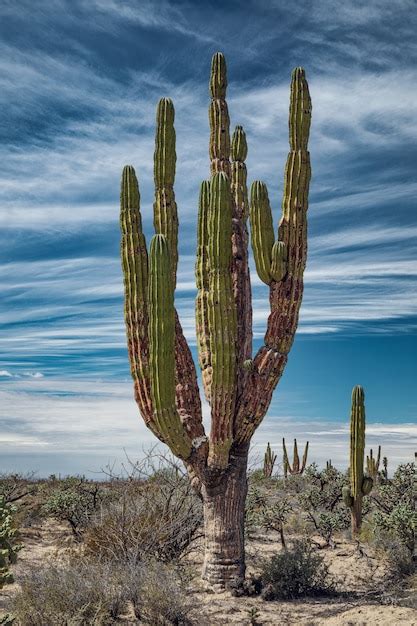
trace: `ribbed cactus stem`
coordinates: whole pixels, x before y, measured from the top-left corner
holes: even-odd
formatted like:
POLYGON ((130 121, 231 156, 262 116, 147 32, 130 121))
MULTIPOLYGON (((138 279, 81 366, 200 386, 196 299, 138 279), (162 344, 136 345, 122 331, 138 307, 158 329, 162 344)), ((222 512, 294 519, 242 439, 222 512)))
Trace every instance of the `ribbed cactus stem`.
POLYGON ((208 221, 210 202, 210 181, 202 181, 200 192, 198 222, 196 264, 195 268, 196 284, 198 291, 196 302, 196 330, 199 364, 201 368, 204 392, 208 401, 210 400, 210 393, 212 373, 211 363, 210 342, 208 315, 209 277, 208 244, 209 240, 208 227, 208 221))
POLYGON ((186 459, 191 455, 191 442, 183 427, 177 411, 175 397, 175 329, 174 288, 172 282, 172 270, 169 245, 165 235, 155 235, 151 241, 149 261, 149 289, 148 293, 149 311, 149 350, 150 356, 149 363, 152 399, 154 410, 154 420, 164 440, 179 458, 186 459))
POLYGON ((171 257, 171 269, 175 285, 178 256, 178 218, 173 185, 175 178, 176 156, 175 144, 176 140, 174 125, 175 113, 172 101, 168 98, 162 98, 157 106, 154 164, 155 200, 154 205, 154 224, 155 232, 164 235, 167 239, 169 245, 171 257))
POLYGON ((260 181, 253 181, 251 188, 250 214, 251 240, 255 263, 259 278, 265 283, 269 285, 272 279, 270 274, 272 258, 272 249, 274 245, 274 232, 272 214, 266 184, 260 181))
POLYGON ((354 499, 362 493, 363 474, 365 442, 365 415, 364 392, 362 387, 356 386, 352 392, 351 427, 350 464, 351 480, 351 494, 354 499))
POLYGON ((360 530, 362 521, 362 504, 363 496, 369 494, 372 489, 373 483, 372 478, 364 475, 365 437, 366 420, 365 419, 365 396, 363 388, 358 385, 353 388, 352 393, 352 400, 350 424, 350 488, 345 487, 342 494, 346 505, 350 507, 352 520, 352 534, 356 534, 360 530))
POLYGON ((237 396, 240 396, 242 390, 245 386, 248 376, 243 363, 252 357, 252 322, 251 289, 248 259, 248 243, 249 237, 246 223, 249 212, 247 185, 247 173, 245 161, 248 151, 245 132, 241 126, 236 126, 231 143, 231 189, 233 205, 232 234, 232 277, 233 291, 237 316, 237 336, 236 340, 237 352, 237 396))
POLYGON ((230 173, 230 135, 229 130, 230 122, 227 104, 225 99, 227 84, 226 63, 222 53, 216 53, 212 59, 210 82, 209 87, 212 100, 209 109, 210 139, 209 150, 209 154, 211 162, 211 174, 222 171, 224 171, 229 177, 230 173))
POLYGON ((146 423, 151 427, 152 413, 148 365, 148 326, 147 303, 148 275, 148 261, 145 237, 142 231, 142 223, 140 211, 140 197, 138 183, 134 168, 128 165, 124 167, 122 176, 120 200, 121 207, 120 222, 122 235, 121 242, 121 258, 124 277, 125 301, 125 319, 128 348, 131 371, 134 382, 135 398, 146 423))
POLYGON ((212 428, 210 435, 208 464, 212 467, 221 468, 227 466, 229 450, 232 442, 233 422, 232 417, 234 408, 236 388, 235 384, 236 364, 236 314, 230 270, 232 251, 231 245, 232 211, 230 188, 227 176, 222 172, 213 175, 210 187, 210 201, 208 225, 208 257, 209 279, 208 314, 212 376, 210 395, 211 401, 212 428))

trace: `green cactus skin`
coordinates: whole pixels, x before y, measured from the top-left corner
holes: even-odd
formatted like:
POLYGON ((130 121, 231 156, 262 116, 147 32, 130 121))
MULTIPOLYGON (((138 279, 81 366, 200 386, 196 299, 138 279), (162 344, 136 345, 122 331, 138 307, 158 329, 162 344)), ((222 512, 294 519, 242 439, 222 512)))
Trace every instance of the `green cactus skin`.
POLYGON ((352 393, 352 400, 350 426, 350 487, 345 487, 342 492, 343 499, 345 503, 351 510, 351 520, 352 534, 355 535, 360 531, 362 520, 362 503, 364 495, 369 495, 372 489, 373 483, 372 478, 364 475, 365 435, 366 422, 365 415, 365 396, 363 388, 358 385, 353 388, 352 393))
POLYGON ((121 256, 125 290, 125 318, 129 356, 132 377, 134 381, 135 398, 146 424, 151 427, 152 419, 152 406, 150 392, 148 341, 147 289, 148 281, 148 258, 145 238, 142 229, 142 223, 140 209, 140 195, 135 171, 132 166, 125 166, 123 170, 120 196, 121 210, 120 219, 122 236, 121 241, 121 256))
MULTIPOLYGON (((211 428, 209 437, 205 433, 195 367, 174 306, 174 295, 178 257, 178 220, 174 189, 176 162, 174 108, 170 99, 164 98, 158 103, 154 161, 154 227, 156 232, 148 258, 139 207, 139 191, 133 167, 126 167, 123 174, 121 202, 122 257, 125 285, 125 314, 130 363, 138 406, 147 426, 185 462, 192 484, 200 493, 204 503, 206 551, 202 576, 210 583, 225 587, 232 578, 244 575, 244 504, 247 490, 246 473, 250 439, 267 412, 273 392, 283 372, 296 331, 303 290, 303 273, 306 262, 306 222, 310 169, 307 147, 311 113, 311 104, 304 70, 298 67, 292 74, 289 119, 290 151, 286 166, 281 218, 276 238, 266 187, 262 182, 254 185, 253 217, 248 200, 246 160, 248 150, 245 131, 237 125, 231 139, 229 115, 226 99, 227 77, 225 58, 217 52, 212 59, 209 114, 210 134, 210 180, 202 183, 199 207, 196 277, 198 293, 196 303, 197 344, 205 394, 211 406, 211 428), (258 270, 269 287, 270 311, 264 344, 253 357, 251 292, 248 261, 248 216, 258 270), (260 200, 267 204, 266 214, 257 209, 260 200)), ((300 462, 297 448, 294 466, 300 470, 307 457, 300 462)))
POLYGON ((176 408, 175 396, 175 328, 174 289, 172 282, 172 268, 170 254, 170 249, 166 236, 157 234, 151 240, 149 263, 149 288, 148 292, 149 312, 149 369, 151 384, 151 393, 154 410, 154 421, 164 440, 179 458, 186 459, 191 455, 191 441, 183 427, 176 408))
POLYGON ((367 471, 368 475, 372 478, 375 483, 378 478, 379 469, 381 457, 381 447, 379 444, 376 460, 373 455, 373 451, 374 450, 370 449, 370 454, 366 458, 366 463, 367 471))
POLYGON ((197 241, 196 264, 195 268, 196 284, 198 291, 196 302, 196 330, 198 351, 199 365, 202 373, 203 387, 207 401, 210 401, 211 380, 212 376, 208 314, 209 280, 208 251, 208 219, 210 203, 210 181, 202 181, 200 191, 198 220, 197 241))
POLYGON ((285 243, 280 241, 275 241, 273 246, 271 255, 272 259, 271 262, 270 273, 272 280, 279 282, 283 279, 286 273, 287 269, 287 247, 285 243))
POLYGON ((273 471, 274 466, 277 458, 277 456, 272 450, 269 442, 268 441, 266 451, 264 457, 263 471, 263 475, 267 478, 271 478, 273 471))
POLYGON ((308 454, 309 442, 307 441, 305 446, 301 464, 298 452, 298 446, 297 441, 298 440, 294 439, 293 460, 292 466, 290 463, 286 447, 285 439, 284 437, 282 441, 283 449, 283 461, 284 477, 287 478, 289 472, 292 475, 303 475, 307 462, 308 454))
POLYGON ((172 262, 172 269, 175 285, 178 256, 177 248, 178 244, 178 221, 177 208, 173 186, 175 178, 176 157, 175 144, 176 139, 174 125, 175 113, 172 101, 168 98, 162 98, 159 102, 157 107, 154 164, 155 197, 154 208, 154 224, 155 232, 166 236, 169 246, 172 262))
POLYGON ((209 276, 208 319, 212 376, 210 394, 211 401, 212 429, 210 434, 208 466, 224 469, 228 463, 228 454, 232 441, 233 416, 236 388, 235 384, 236 364, 236 314, 230 270, 232 253, 231 239, 232 209, 230 186, 227 176, 222 172, 212 175, 210 187, 210 201, 208 225, 208 262, 209 276))
POLYGON ((272 250, 274 243, 274 232, 272 214, 266 185, 260 181, 253 181, 251 188, 250 217, 251 237, 252 248, 257 272, 260 279, 268 286, 271 282, 271 277, 270 273, 272 258, 272 250))

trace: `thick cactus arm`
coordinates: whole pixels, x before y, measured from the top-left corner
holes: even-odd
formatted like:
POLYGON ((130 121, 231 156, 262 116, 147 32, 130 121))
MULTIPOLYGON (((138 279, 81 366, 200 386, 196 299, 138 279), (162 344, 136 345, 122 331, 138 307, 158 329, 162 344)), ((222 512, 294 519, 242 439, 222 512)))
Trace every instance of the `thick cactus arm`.
POLYGON ((128 349, 131 372, 134 383, 135 397, 142 416, 148 426, 152 424, 152 407, 150 391, 148 330, 147 296, 148 280, 148 262, 145 238, 142 229, 139 188, 134 168, 130 166, 125 166, 122 174, 120 199, 121 251, 121 259, 124 278, 125 302, 125 319, 128 349))
POLYGON ((178 217, 174 189, 176 158, 175 144, 176 140, 174 124, 175 114, 173 103, 169 98, 162 98, 157 106, 154 164, 155 201, 154 206, 154 224, 155 232, 162 234, 166 237, 169 245, 172 262, 172 269, 175 285, 178 256, 178 217))
POLYGON ((311 102, 303 68, 296 68, 292 75, 289 120, 290 149, 285 170, 282 212, 278 233, 278 240, 286 246, 286 273, 280 281, 271 280, 270 289, 270 303, 271 311, 268 321, 265 344, 258 352, 254 359, 252 374, 240 399, 237 411, 238 441, 248 441, 263 418, 269 406, 273 392, 281 377, 287 361, 287 356, 293 342, 297 326, 303 291, 303 276, 307 255, 307 217, 309 184, 311 175, 310 160, 307 147, 311 116, 311 102))
POLYGON ((233 206, 232 233, 232 279, 237 319, 237 396, 239 397, 245 385, 248 375, 243 363, 252 357, 252 314, 250 274, 248 260, 248 231, 246 225, 249 209, 247 186, 247 173, 245 161, 248 151, 245 132, 241 126, 236 126, 231 143, 231 187, 233 206))
POLYGON ((259 278, 267 285, 271 284, 272 278, 270 273, 272 258, 272 250, 274 243, 274 232, 272 215, 267 188, 264 182, 258 181, 253 181, 251 188, 250 216, 251 238, 251 243, 256 267, 259 278))
MULTIPOLYGON (((178 217, 174 189, 176 162, 176 138, 174 125, 175 113, 172 101, 168 98, 162 98, 157 105, 154 162, 155 201, 154 206, 154 226, 156 233, 161 234, 166 237, 170 252, 173 285, 175 289, 178 254, 178 217)), ((190 437, 197 438, 204 435, 202 420, 201 406, 195 367, 189 347, 184 336, 178 316, 175 312, 175 359, 176 403, 179 414, 190 437)))
POLYGON ((169 245, 165 236, 161 235, 155 235, 151 242, 149 262, 149 283, 148 292, 149 314, 149 366, 151 382, 151 393, 154 412, 154 422, 163 439, 174 453, 179 457, 185 460, 190 457, 192 448, 191 441, 182 424, 176 407, 175 396, 175 325, 174 288, 172 282, 172 270, 169 245))
POLYGON ((212 177, 210 188, 210 201, 208 225, 208 259, 209 277, 208 318, 212 372, 211 391, 211 427, 208 463, 210 467, 223 468, 227 466, 229 450, 232 443, 233 427, 233 418, 236 390, 235 382, 236 370, 236 315, 230 270, 232 253, 231 239, 232 223, 232 206, 229 182, 227 176, 221 172, 212 177))
POLYGON ((198 292, 196 299, 196 330, 199 364, 201 369, 204 392, 208 401, 210 400, 210 394, 212 371, 211 365, 210 342, 208 318, 209 276, 208 255, 208 220, 210 200, 210 181, 203 181, 200 190, 198 222, 196 264, 195 268, 196 284, 198 292))

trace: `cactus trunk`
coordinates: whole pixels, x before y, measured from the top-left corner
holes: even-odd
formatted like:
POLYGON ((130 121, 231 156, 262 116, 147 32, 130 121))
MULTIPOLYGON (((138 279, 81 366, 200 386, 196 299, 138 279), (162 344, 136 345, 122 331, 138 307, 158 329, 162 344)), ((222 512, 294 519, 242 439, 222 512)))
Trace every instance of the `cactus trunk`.
MULTIPOLYGON (((244 575, 244 512, 247 489, 246 473, 248 451, 252 435, 266 414, 275 388, 282 374, 296 331, 303 290, 303 273, 306 262, 307 213, 310 166, 307 146, 311 114, 311 102, 303 68, 296 68, 291 77, 289 128, 290 149, 285 175, 282 211, 277 238, 266 185, 258 180, 252 186, 250 208, 248 200, 246 158, 248 150, 244 128, 237 126, 231 139, 226 93, 227 81, 225 58, 217 52, 212 59, 209 108, 210 140, 209 144, 210 178, 202 183, 199 204, 196 273, 197 296, 195 308, 198 356, 204 391, 211 408, 211 428, 207 436, 202 421, 202 411, 195 367, 174 303, 178 257, 178 214, 174 189, 176 161, 175 111, 170 99, 162 98, 157 107, 154 161, 154 235, 148 255, 139 206, 139 187, 133 167, 126 166, 123 173, 121 195, 121 252, 125 291, 125 316, 128 350, 137 404, 146 424, 185 464, 192 484, 199 491, 204 503, 206 546, 203 577, 211 584, 223 587, 234 577, 244 575), (264 344, 252 360, 252 319, 251 290, 248 257, 248 216, 250 220, 252 247, 259 276, 269 287, 270 311, 264 344)), ((308 443, 301 464, 296 448, 294 463, 297 472, 303 473, 307 460, 308 443)), ((272 474, 275 457, 271 451, 266 461, 267 473, 272 474)))
POLYGON ((231 451, 227 480, 213 481, 203 486, 202 491, 204 515, 205 553, 203 568, 203 579, 214 588, 224 588, 236 577, 243 578, 245 573, 244 531, 245 513, 245 504, 247 492, 247 472, 248 448, 244 447, 237 451, 231 451))

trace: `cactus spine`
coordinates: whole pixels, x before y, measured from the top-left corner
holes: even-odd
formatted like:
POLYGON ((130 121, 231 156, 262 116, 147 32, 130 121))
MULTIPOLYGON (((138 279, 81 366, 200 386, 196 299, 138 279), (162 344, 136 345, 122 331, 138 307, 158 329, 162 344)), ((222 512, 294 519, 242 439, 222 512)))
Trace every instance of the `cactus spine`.
POLYGON ((373 479, 374 483, 378 480, 379 469, 381 456, 381 447, 379 444, 378 449, 377 455, 376 459, 373 455, 373 451, 374 450, 370 449, 370 454, 366 458, 366 462, 367 472, 369 476, 373 479))
POLYGON ((352 400, 350 426, 350 486, 344 487, 342 492, 344 503, 351 509, 352 534, 357 534, 360 530, 362 522, 362 506, 363 496, 367 495, 371 492, 373 484, 372 478, 364 475, 365 432, 366 425, 365 416, 365 395, 362 386, 355 386, 352 391, 352 400))
POLYGON ((290 463, 284 437, 282 441, 283 445, 283 463, 284 477, 287 478, 288 474, 295 475, 297 474, 302 475, 305 469, 307 461, 309 444, 307 440, 305 447, 301 463, 299 458, 297 440, 294 438, 293 458, 293 464, 290 463))
MULTIPOLYGON (((209 87, 211 98, 209 108, 210 138, 209 145, 210 179, 202 182, 200 191, 196 264, 196 327, 198 355, 205 395, 211 406, 211 426, 209 435, 205 433, 195 366, 174 305, 178 252, 178 217, 174 189, 176 162, 175 114, 172 100, 163 97, 157 107, 154 161, 155 200, 153 205, 155 234, 148 253, 142 227, 138 181, 133 167, 127 165, 123 171, 121 193, 121 252, 125 291, 125 315, 128 349, 136 401, 147 426, 185 462, 192 483, 201 494, 204 504, 206 547, 203 575, 212 584, 226 585, 230 579, 244 574, 244 506, 247 489, 246 472, 250 439, 267 412, 275 388, 283 372, 296 331, 303 290, 303 273, 306 262, 306 222, 310 168, 307 146, 311 113, 310 97, 303 68, 296 68, 292 75, 290 96, 289 133, 290 150, 286 167, 281 221, 275 238, 272 213, 265 184, 255 180, 248 202, 246 159, 248 150, 245 131, 237 125, 232 136, 226 99, 227 77, 225 60, 221 52, 213 55, 209 87), (253 250, 258 273, 270 289, 270 312, 264 344, 252 357, 252 314, 248 251, 248 216, 251 224, 253 250)), ((271 450, 270 464, 275 460, 271 450)))
POLYGON ((272 476, 273 470, 277 457, 277 456, 272 450, 269 442, 268 441, 266 451, 264 457, 263 474, 266 478, 270 478, 272 476))

